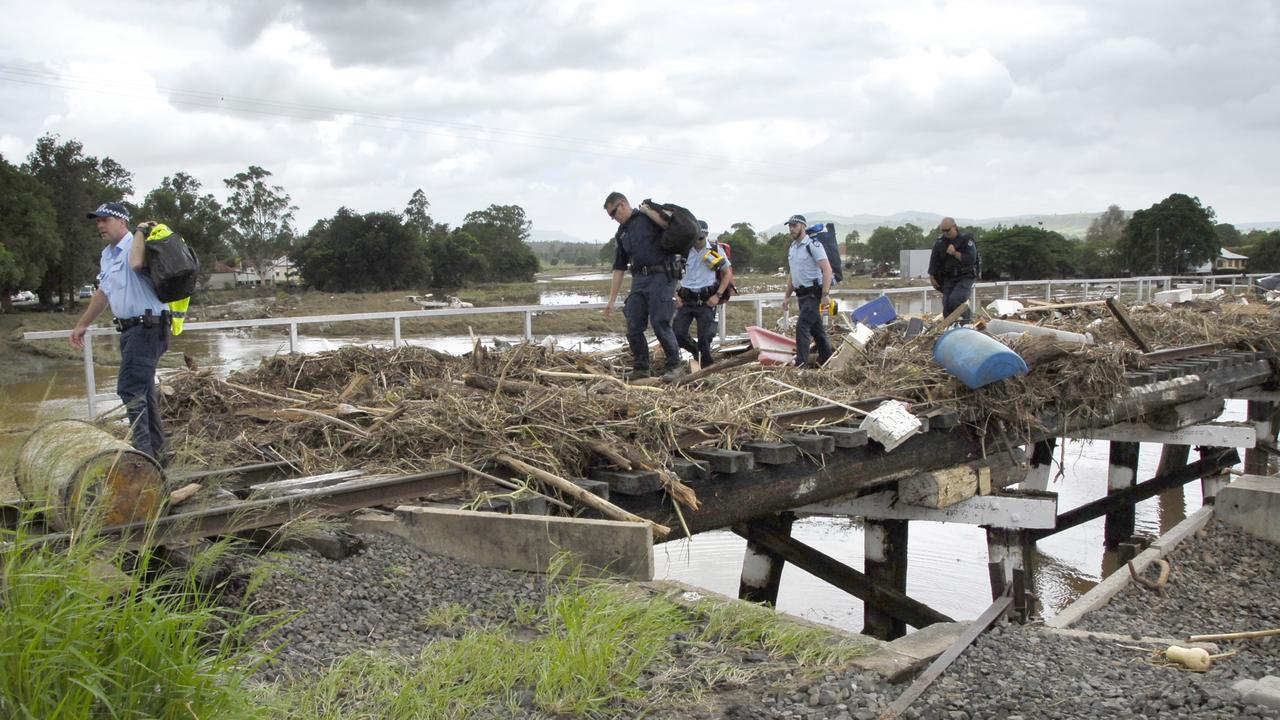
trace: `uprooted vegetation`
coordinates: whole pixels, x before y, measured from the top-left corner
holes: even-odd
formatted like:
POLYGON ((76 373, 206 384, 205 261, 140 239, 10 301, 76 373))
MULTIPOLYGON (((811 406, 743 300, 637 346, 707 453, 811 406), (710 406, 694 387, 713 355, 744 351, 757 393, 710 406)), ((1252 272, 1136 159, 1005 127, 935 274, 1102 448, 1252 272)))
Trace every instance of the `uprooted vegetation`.
MULTIPOLYGON (((166 387, 164 412, 182 463, 213 467, 289 457, 310 474, 360 465, 369 470, 405 471, 441 467, 445 458, 476 467, 503 453, 566 477, 582 476, 593 463, 661 470, 684 449, 700 442, 729 447, 754 439, 776 440, 785 429, 774 417, 779 412, 821 403, 769 381, 773 378, 842 404, 884 396, 905 401, 918 410, 944 406, 962 410, 965 422, 1019 438, 1038 430, 1042 409, 1054 406, 1083 421, 1101 415, 1111 400, 1127 391, 1124 371, 1141 365, 1142 358, 1104 308, 1080 308, 1054 324, 1059 328, 1090 331, 1100 344, 1081 348, 1025 336, 1012 344, 1031 364, 1030 373, 976 390, 967 389, 932 361, 930 333, 908 340, 892 329, 878 333, 862 355, 840 371, 807 371, 747 364, 680 386, 631 386, 618 378, 624 358, 520 345, 499 351, 480 347, 462 358, 411 345, 390 350, 355 345, 317 355, 271 356, 255 369, 222 378, 208 370, 178 373, 166 387)), ((1217 342, 1225 349, 1271 349, 1280 335, 1280 321, 1273 313, 1251 314, 1210 303, 1181 309, 1153 308, 1132 314, 1133 322, 1155 348, 1217 342)), ((696 504, 668 472, 667 490, 696 504)))

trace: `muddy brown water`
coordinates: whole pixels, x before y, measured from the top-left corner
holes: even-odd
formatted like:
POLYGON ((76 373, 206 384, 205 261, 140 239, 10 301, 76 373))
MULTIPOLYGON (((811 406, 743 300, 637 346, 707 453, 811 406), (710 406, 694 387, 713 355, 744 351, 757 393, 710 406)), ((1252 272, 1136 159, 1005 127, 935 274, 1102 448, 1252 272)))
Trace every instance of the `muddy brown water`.
MULTIPOLYGON (((976 526, 916 521, 909 526, 908 594, 958 620, 976 617, 990 602, 985 533, 976 526)), ((83 365, 10 353, 0 364, 0 497, 12 496, 12 461, 18 445, 34 425, 50 419, 87 416, 83 365)), ((1111 570, 1115 560, 1103 551, 1103 521, 1099 519, 1038 542, 1037 590, 1047 616, 1054 614, 1092 587, 1111 570)), ((737 593, 745 541, 725 530, 660 545, 655 549, 656 575, 676 579, 731 596, 737 593)), ((221 331, 188 334, 174 340, 170 352, 190 355, 204 365, 226 372, 254 366, 264 357, 288 350, 288 336, 258 332, 221 331)), ((862 630, 862 602, 789 564, 783 573, 778 606, 786 612, 853 631, 862 630)), ((1068 441, 1055 458, 1066 460, 1048 489, 1058 493, 1060 513, 1106 494, 1108 446, 1105 442, 1068 441)), ((797 539, 854 568, 862 568, 863 538, 860 524, 837 518, 802 518, 792 530, 797 539)), ((1198 482, 1138 504, 1136 515, 1137 532, 1153 536, 1165 533, 1202 504, 1198 482)), ((301 336, 298 351, 307 353, 331 350, 350 343, 390 346, 390 338, 322 338, 301 336)), ((100 413, 119 404, 114 395, 115 367, 99 366, 95 369, 100 413)), ((405 338, 408 342, 450 352, 465 352, 472 339, 463 337, 405 338)), ((562 347, 578 344, 586 350, 619 347, 621 338, 560 337, 555 340, 562 347)), ((1161 447, 1144 443, 1140 454, 1139 479, 1153 477, 1161 447)), ((1245 402, 1229 401, 1222 420, 1245 420, 1245 402)), ((517 342, 517 337, 498 337, 497 342, 517 342)))

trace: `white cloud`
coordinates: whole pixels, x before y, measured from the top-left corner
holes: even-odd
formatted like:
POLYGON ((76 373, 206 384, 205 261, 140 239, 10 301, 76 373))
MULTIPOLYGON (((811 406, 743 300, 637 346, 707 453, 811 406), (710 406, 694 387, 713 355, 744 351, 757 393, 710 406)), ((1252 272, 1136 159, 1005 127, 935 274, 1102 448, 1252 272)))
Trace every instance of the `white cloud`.
POLYGON ((569 0, 545 3, 382 0, 360 3, 319 0, 200 4, 121 1, 105 19, 99 6, 82 0, 68 3, 17 2, 0 34, 0 153, 18 163, 46 131, 82 141, 88 154, 113 157, 135 173, 139 196, 175 171, 187 171, 222 196, 222 179, 253 164, 268 169, 293 197, 303 229, 343 205, 362 211, 401 209, 416 187, 425 189, 435 217, 453 223, 490 204, 521 203, 537 227, 602 240, 614 230, 599 206, 609 190, 679 201, 721 228, 742 220, 764 228, 797 211, 817 208, 845 214, 925 210, 967 217, 1144 207, 1176 191, 1197 195, 1231 221, 1276 219, 1274 165, 1280 158, 1280 50, 1276 4, 1263 0, 1216 4, 1195 0, 1129 3, 1071 0, 1042 3, 930 0, 804 3, 659 0, 642 6, 569 0))

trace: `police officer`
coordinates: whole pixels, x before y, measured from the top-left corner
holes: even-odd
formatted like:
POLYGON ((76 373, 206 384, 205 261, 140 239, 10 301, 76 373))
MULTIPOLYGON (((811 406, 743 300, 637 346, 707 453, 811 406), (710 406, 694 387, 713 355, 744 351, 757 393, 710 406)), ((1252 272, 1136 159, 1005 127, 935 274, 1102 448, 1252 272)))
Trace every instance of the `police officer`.
POLYGON ((117 381, 117 392, 125 406, 131 426, 131 445, 162 463, 165 442, 155 378, 158 361, 168 347, 169 315, 166 304, 159 300, 146 272, 145 239, 150 227, 140 226, 136 233, 129 231, 129 212, 121 203, 107 202, 87 214, 87 218, 96 220, 97 231, 106 244, 100 255, 99 286, 70 335, 70 344, 76 348, 83 348, 86 331, 108 305, 113 313, 115 326, 119 334, 121 361, 117 381))
POLYGON ((610 293, 604 312, 605 318, 610 318, 625 272, 629 269, 632 275, 631 289, 624 303, 628 343, 633 356, 632 378, 641 378, 650 375, 650 356, 645 331, 646 324, 650 325, 667 358, 663 381, 671 382, 687 372, 680 360, 680 351, 671 324, 675 308, 676 258, 661 248, 660 238, 667 221, 658 211, 642 203, 637 212, 622 193, 612 191, 604 201, 604 209, 619 226, 614 238, 616 245, 610 293))
POLYGON ((699 234, 687 257, 684 275, 677 293, 676 302, 677 309, 673 323, 673 329, 680 347, 690 352, 704 368, 713 363, 710 347, 717 330, 716 308, 734 280, 730 260, 719 245, 707 242, 708 229, 707 222, 698 220, 699 234), (697 343, 689 335, 690 325, 697 321, 697 343))
MULTIPOLYGON (((943 316, 947 316, 963 303, 969 300, 978 271, 978 250, 973 236, 968 233, 960 233, 953 218, 947 217, 941 221, 938 229, 940 234, 932 250, 928 272, 932 286, 941 293, 943 300, 943 316)), ((969 322, 972 314, 966 310, 961 322, 969 322)))
POLYGON ((833 276, 831 267, 821 243, 806 234, 807 221, 803 215, 793 215, 786 222, 792 241, 788 249, 789 281, 784 294, 784 311, 789 312, 792 292, 798 297, 799 313, 796 328, 796 366, 808 367, 811 341, 816 341, 818 350, 818 364, 825 363, 833 353, 822 319, 822 311, 830 302, 829 294, 833 276))

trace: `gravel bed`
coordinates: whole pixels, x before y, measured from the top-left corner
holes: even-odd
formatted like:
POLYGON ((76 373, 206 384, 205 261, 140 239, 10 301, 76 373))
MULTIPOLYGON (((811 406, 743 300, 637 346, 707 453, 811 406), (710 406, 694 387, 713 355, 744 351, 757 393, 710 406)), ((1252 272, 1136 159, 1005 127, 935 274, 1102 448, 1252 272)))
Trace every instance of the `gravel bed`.
MULTIPOLYGON (((1173 570, 1163 595, 1131 584, 1102 608, 1085 616, 1077 625, 1080 629, 1171 638, 1280 628, 1280 547, 1219 521, 1215 520, 1175 549, 1170 559, 1173 570)), ((1222 651, 1237 650, 1238 656, 1217 661, 1209 673, 1233 680, 1280 674, 1280 636, 1218 643, 1222 651)), ((1148 569, 1147 577, 1154 577, 1155 569, 1148 569)))
POLYGON ((308 552, 281 553, 270 559, 277 571, 252 594, 255 610, 301 613, 270 638, 274 644, 285 644, 273 663, 262 672, 271 680, 286 671, 293 674, 321 669, 344 655, 376 647, 407 655, 417 655, 427 642, 457 635, 457 628, 428 627, 423 621, 431 609, 453 603, 471 610, 473 620, 499 622, 511 619, 512 610, 521 603, 540 603, 544 597, 544 584, 537 576, 470 565, 420 551, 402 540, 389 536, 374 534, 361 536, 366 544, 361 552, 341 560, 330 560, 308 552))

